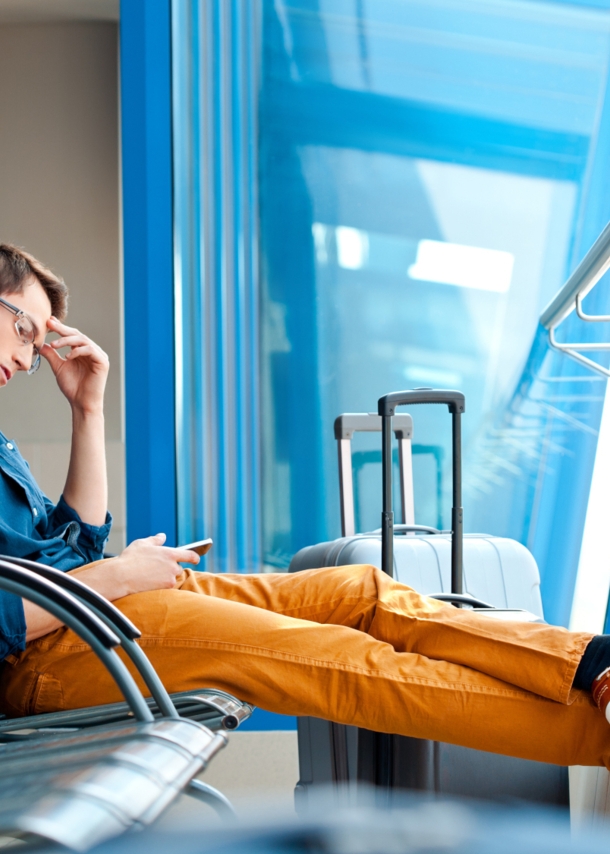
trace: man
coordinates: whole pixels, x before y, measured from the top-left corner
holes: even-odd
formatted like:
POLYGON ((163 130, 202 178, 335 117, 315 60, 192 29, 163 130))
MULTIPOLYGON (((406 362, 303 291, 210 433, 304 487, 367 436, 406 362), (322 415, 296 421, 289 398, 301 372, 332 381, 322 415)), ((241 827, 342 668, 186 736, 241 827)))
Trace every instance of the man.
MULTIPOLYGON (((43 496, 13 442, 0 435, 0 553, 34 559, 77 574, 79 579, 114 602, 142 631, 141 644, 170 692, 214 686, 271 711, 321 717, 374 730, 439 740, 546 762, 610 766, 610 728, 595 704, 605 713, 610 699, 610 639, 539 624, 502 622, 423 597, 368 565, 265 575, 219 575, 183 570, 179 562, 198 563, 198 557, 188 550, 164 547, 164 534, 133 542, 114 560, 101 560, 110 525, 106 507, 103 400, 109 360, 100 348, 79 331, 65 325, 67 291, 64 283, 36 259, 11 245, 0 245, 0 386, 6 385, 17 372, 32 373, 45 358, 72 409, 73 431, 70 464, 62 497, 56 506, 43 496), (48 330, 60 336, 50 344, 44 342, 48 330)), ((1 711, 14 716, 118 701, 118 689, 85 643, 36 605, 4 593, 0 598, 0 658, 5 660, 0 681, 1 711)))

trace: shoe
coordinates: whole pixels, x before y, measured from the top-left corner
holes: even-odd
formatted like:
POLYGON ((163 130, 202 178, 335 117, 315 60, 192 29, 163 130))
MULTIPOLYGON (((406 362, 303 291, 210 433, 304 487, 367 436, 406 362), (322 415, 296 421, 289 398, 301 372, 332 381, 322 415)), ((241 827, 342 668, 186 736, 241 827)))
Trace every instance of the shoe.
POLYGON ((605 716, 607 721, 610 723, 610 667, 604 670, 594 679, 592 687, 592 693, 593 699, 600 710, 605 716))

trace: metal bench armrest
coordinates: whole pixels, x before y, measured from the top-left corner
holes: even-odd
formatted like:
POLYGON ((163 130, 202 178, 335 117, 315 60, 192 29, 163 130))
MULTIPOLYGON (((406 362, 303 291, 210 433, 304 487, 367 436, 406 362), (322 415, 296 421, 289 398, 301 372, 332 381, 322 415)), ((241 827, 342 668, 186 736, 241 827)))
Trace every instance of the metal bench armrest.
POLYGON ((141 633, 137 627, 115 607, 112 603, 99 593, 76 578, 62 571, 34 561, 10 556, 0 555, 0 560, 28 570, 54 583, 71 593, 87 605, 95 607, 103 615, 102 619, 115 630, 120 630, 122 634, 132 639, 140 637, 141 633))
POLYGON ((149 689, 161 712, 165 717, 178 718, 179 715, 169 695, 147 657, 134 640, 142 635, 138 628, 108 600, 96 591, 73 576, 46 565, 20 558, 4 558, 0 556, 0 560, 26 569, 66 590, 85 605, 118 636, 120 644, 136 668, 149 689))
POLYGON ((60 620, 88 643, 112 675, 136 718, 142 721, 154 721, 153 716, 129 671, 113 649, 120 644, 119 637, 95 614, 80 601, 48 580, 28 570, 0 560, 0 589, 12 593, 36 604, 60 620))

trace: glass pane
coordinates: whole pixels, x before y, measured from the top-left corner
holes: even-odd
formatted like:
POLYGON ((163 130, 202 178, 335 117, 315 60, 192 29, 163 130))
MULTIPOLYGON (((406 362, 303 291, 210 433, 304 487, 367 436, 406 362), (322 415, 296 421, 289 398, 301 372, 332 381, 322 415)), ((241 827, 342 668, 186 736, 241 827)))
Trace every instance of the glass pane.
MULTIPOLYGON (((591 172, 604 105, 610 28, 607 14, 565 5, 514 1, 314 0, 266 1, 264 5, 260 181, 262 286, 264 549, 267 566, 283 567, 298 548, 340 535, 334 418, 343 411, 372 411, 383 392, 418 386, 457 387, 466 393, 467 414, 464 420, 465 522, 481 518, 481 460, 499 421, 513 400, 536 337, 538 316, 587 242, 585 206, 592 206, 591 172)), ((416 522, 449 525, 449 420, 444 409, 414 411, 416 522)), ((380 440, 370 435, 354 443, 359 523, 364 530, 379 527, 380 495, 374 454, 380 440)), ((497 466, 485 488, 503 490, 497 466)), ((501 460, 504 446, 496 444, 493 453, 501 460)))

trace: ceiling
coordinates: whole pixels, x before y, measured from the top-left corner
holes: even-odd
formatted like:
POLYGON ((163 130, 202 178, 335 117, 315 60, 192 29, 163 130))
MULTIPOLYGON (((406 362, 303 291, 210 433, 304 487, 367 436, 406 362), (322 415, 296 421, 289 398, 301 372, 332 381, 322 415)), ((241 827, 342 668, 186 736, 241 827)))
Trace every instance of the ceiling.
POLYGON ((0 0, 0 24, 11 23, 56 22, 63 21, 119 21, 119 0, 0 0))

